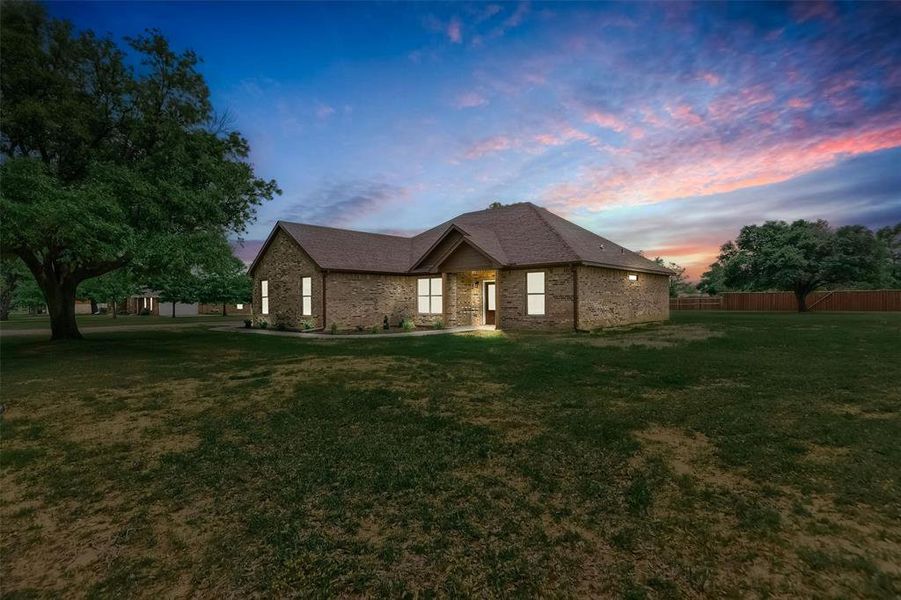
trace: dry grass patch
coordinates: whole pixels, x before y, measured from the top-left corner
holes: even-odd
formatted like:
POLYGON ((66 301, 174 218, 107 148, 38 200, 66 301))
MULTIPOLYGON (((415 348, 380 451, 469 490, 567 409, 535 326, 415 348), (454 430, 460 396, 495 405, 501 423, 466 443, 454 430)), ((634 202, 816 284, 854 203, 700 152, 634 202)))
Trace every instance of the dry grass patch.
POLYGON ((627 328, 616 328, 604 329, 590 335, 564 339, 597 347, 627 348, 632 347, 665 348, 673 347, 691 342, 702 341, 723 336, 723 332, 715 330, 700 324, 688 324, 686 325, 663 325, 635 326, 627 328))

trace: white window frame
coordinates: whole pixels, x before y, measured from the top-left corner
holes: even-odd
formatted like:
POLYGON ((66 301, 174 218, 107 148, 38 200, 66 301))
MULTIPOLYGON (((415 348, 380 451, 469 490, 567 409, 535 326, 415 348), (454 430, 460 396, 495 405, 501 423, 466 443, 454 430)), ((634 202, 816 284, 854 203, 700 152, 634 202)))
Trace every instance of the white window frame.
POLYGON ((260 284, 261 288, 261 314, 265 315, 269 315, 269 289, 268 280, 261 280, 260 284))
POLYGON ((526 273, 526 314, 529 316, 542 316, 546 315, 546 271, 530 271, 526 273), (533 298, 537 300, 540 296, 540 313, 536 304, 533 310, 532 302, 533 298), (534 275, 540 275, 540 291, 532 287, 538 283, 538 278, 532 277, 534 275))
POLYGON ((430 315, 443 314, 443 286, 442 277, 437 277, 417 278, 417 310, 418 314, 428 314, 430 315), (422 309, 427 307, 427 311, 422 309), (422 286, 425 282, 425 287, 422 286))
POLYGON ((236 309, 241 310, 243 309, 244 305, 239 303, 240 304, 236 304, 236 309))
POLYGON ((302 316, 312 316, 312 277, 307 276, 301 278, 301 302, 302 316))

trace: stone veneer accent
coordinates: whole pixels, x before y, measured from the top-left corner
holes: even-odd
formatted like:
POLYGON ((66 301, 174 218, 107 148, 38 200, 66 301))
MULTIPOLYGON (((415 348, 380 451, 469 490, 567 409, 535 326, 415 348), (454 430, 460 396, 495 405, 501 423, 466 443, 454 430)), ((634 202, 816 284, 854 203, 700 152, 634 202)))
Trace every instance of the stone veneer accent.
POLYGON ((323 327, 322 318, 322 274, 310 257, 284 231, 278 230, 265 253, 258 262, 253 273, 253 314, 256 319, 265 319, 274 327, 280 323, 290 328, 299 328, 302 320, 311 319, 317 327, 323 327), (304 275, 312 278, 312 316, 303 316, 301 302, 301 279, 304 275), (269 280, 269 315, 262 315, 261 288, 261 280, 269 280))
POLYGON ((577 329, 589 330, 594 328, 652 321, 665 320, 669 318, 669 277, 661 274, 635 273, 639 279, 633 282, 628 280, 629 271, 585 266, 577 266, 578 295, 578 318, 577 329))

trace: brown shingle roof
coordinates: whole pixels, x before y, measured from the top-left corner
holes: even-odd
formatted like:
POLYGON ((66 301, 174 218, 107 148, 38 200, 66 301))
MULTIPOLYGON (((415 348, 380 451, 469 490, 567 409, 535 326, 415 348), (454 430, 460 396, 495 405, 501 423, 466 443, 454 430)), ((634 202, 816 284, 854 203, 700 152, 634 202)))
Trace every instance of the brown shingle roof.
POLYGON ((525 202, 497 208, 465 213, 411 238, 284 222, 276 224, 293 238, 322 269, 394 273, 409 273, 423 256, 454 228, 460 230, 479 248, 504 266, 536 266, 544 264, 581 263, 627 270, 635 270, 671 274, 668 270, 654 262, 531 203, 525 202))

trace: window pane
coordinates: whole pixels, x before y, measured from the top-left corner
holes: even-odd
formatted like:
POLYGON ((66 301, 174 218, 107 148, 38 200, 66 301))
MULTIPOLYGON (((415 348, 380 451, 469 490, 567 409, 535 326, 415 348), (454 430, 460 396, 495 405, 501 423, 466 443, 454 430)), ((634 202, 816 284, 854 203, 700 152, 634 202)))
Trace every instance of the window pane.
POLYGON ((420 296, 425 296, 429 295, 429 278, 420 278, 417 282, 417 294, 420 296))
POLYGON ((302 308, 304 316, 308 316, 312 314, 311 303, 311 296, 304 296, 302 302, 302 308))
POLYGON ((268 296, 268 280, 262 280, 261 283, 261 295, 264 297, 268 296))
POLYGON ((302 296, 311 296, 311 277, 302 277, 302 296))
POLYGON ((239 310, 242 310, 243 308, 243 304, 236 304, 236 308, 239 310))
POLYGON ((441 296, 431 296, 431 313, 436 314, 443 314, 443 304, 441 296))
POLYGON ((422 314, 427 314, 429 311, 429 296, 418 296, 418 312, 422 314))
POLYGON ((542 294, 536 294, 532 295, 527 295, 527 310, 529 315, 541 315, 545 314, 545 296, 542 294))
POLYGON ((533 273, 527 273, 527 293, 531 294, 536 293, 540 294, 545 292, 544 286, 545 286, 545 272, 535 272, 533 273))
POLYGON ((436 278, 431 278, 431 295, 440 295, 442 292, 442 277, 436 278))
POLYGON ((492 311, 496 309, 495 302, 496 304, 496 288, 495 284, 487 284, 487 310, 492 310, 492 311))
POLYGON ((269 306, 268 297, 263 297, 262 300, 262 314, 266 315, 269 314, 269 306))

